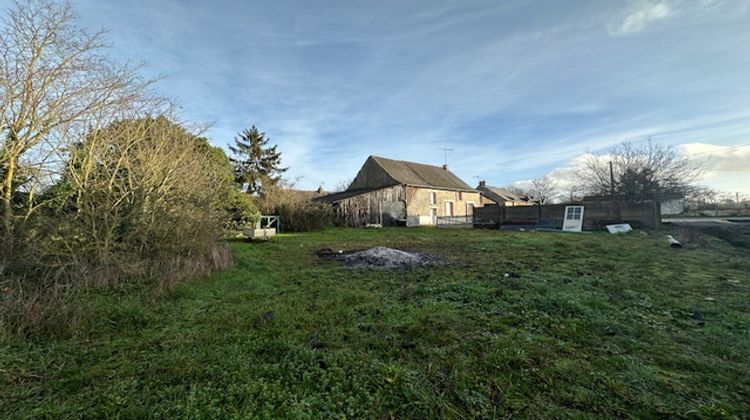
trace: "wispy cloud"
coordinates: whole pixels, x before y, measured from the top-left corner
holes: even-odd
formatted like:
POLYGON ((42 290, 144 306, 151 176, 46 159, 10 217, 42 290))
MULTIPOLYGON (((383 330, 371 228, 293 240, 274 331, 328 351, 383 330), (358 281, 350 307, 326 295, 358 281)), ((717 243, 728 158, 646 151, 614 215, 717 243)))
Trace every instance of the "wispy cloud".
POLYGON ((226 146, 237 132, 255 123, 278 144, 290 178, 302 177, 300 187, 332 186, 353 176, 369 153, 439 165, 443 160, 442 146, 455 149, 448 156, 450 167, 469 182, 477 175, 495 184, 542 175, 586 151, 648 136, 673 145, 699 142, 723 145, 747 143, 750 126, 746 99, 750 96, 750 56, 744 53, 750 34, 748 9, 735 2, 710 1, 562 2, 420 0, 313 3, 301 1, 261 3, 228 0, 215 4, 191 0, 133 1, 126 3, 74 0, 84 21, 92 27, 107 26, 118 55, 148 60, 152 72, 167 75, 159 87, 184 105, 186 119, 215 123, 208 133, 214 143, 226 146))
POLYGON ((625 13, 624 16, 619 19, 611 25, 610 32, 614 34, 624 34, 641 31, 650 24, 658 20, 668 17, 672 12, 671 8, 665 1, 652 1, 643 0, 635 2, 625 13))

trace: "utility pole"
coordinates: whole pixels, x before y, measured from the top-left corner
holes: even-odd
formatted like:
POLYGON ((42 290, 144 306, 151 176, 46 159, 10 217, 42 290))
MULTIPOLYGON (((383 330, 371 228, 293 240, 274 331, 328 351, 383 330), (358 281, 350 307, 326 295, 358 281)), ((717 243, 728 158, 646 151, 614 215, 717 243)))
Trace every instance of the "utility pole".
POLYGON ((610 193, 612 197, 614 197, 615 191, 615 182, 614 178, 613 165, 612 161, 609 161, 610 175, 610 193))

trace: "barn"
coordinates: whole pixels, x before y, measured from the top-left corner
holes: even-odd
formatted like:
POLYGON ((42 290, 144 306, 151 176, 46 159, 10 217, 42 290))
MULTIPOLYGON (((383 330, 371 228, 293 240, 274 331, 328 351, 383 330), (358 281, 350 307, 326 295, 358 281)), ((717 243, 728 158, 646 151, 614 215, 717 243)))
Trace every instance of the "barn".
POLYGON ((387 226, 412 226, 435 225, 439 217, 447 217, 464 218, 473 214, 473 208, 482 206, 481 193, 469 186, 448 169, 447 165, 437 166, 370 156, 365 162, 355 178, 345 191, 315 198, 316 202, 329 203, 333 206, 338 219, 343 226, 357 227, 373 224, 387 226))

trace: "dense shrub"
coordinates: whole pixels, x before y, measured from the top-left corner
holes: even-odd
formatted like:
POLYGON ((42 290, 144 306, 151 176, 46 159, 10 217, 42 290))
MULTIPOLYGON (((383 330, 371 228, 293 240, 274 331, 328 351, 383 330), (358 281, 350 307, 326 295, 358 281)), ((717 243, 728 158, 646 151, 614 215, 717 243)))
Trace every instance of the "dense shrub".
MULTIPOLYGON (((236 190, 232 180, 231 166, 221 150, 210 146, 205 138, 198 137, 164 117, 122 121, 89 133, 70 155, 62 179, 42 195, 45 207, 15 231, 14 240, 18 242, 13 263, 6 270, 9 292, 3 295, 2 322, 20 329, 38 328, 59 313, 57 304, 48 304, 54 297, 66 297, 82 286, 113 284, 127 278, 151 279, 157 287, 169 286, 173 282, 231 264, 231 254, 222 241, 223 228, 227 222, 227 198, 234 196, 236 190)), ((254 213, 246 202, 241 210, 242 217, 252 217, 254 213)))
POLYGON ((275 213, 281 216, 283 231, 298 232, 311 231, 333 226, 333 212, 330 205, 320 204, 315 204, 308 202, 288 202, 279 204, 275 213))
POLYGON ((265 194, 256 197, 258 207, 264 214, 280 216, 283 231, 298 232, 310 231, 333 226, 334 217, 331 205, 314 203, 312 199, 318 194, 314 192, 296 190, 288 186, 282 185, 269 190, 265 194))

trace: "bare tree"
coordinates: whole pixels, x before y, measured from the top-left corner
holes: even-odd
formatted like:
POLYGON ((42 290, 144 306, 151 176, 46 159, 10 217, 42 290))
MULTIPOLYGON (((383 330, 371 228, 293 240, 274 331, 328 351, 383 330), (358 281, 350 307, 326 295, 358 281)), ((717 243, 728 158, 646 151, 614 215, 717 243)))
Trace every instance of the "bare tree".
POLYGON ((561 201, 565 202, 572 203, 579 201, 583 198, 583 194, 584 188, 579 184, 575 182, 571 182, 565 187, 561 189, 560 195, 561 201))
POLYGON ((510 184, 502 188, 515 195, 522 198, 529 197, 531 196, 531 192, 530 189, 517 184, 510 184))
POLYGON ((90 34, 76 26, 69 3, 50 0, 28 0, 14 3, 0 29, 0 157, 2 228, 5 235, 12 234, 14 221, 20 217, 28 217, 36 207, 35 197, 40 188, 55 178, 62 166, 61 161, 67 149, 88 129, 103 126, 112 121, 123 108, 131 110, 142 100, 148 83, 137 76, 135 67, 116 64, 102 53, 106 48, 101 32, 90 34))
POLYGON ((353 181, 353 180, 354 179, 350 178, 338 182, 334 187, 333 192, 342 192, 347 190, 353 181))
POLYGON ((580 182, 588 192, 601 195, 611 195, 630 200, 652 199, 671 193, 685 193, 690 185, 703 173, 703 163, 695 162, 679 154, 674 148, 653 143, 649 141, 647 145, 640 147, 635 146, 630 142, 613 148, 606 154, 591 154, 579 170, 580 182))
POLYGON ((545 204, 558 194, 556 184, 554 180, 547 175, 534 179, 530 183, 531 196, 541 204, 545 204))

